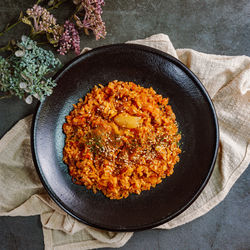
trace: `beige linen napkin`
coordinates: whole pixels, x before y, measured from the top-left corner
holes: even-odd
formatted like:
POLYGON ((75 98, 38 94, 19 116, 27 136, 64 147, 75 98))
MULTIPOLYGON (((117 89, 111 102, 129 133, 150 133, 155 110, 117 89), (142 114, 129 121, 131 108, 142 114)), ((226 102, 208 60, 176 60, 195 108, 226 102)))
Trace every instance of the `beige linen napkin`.
MULTIPOLYGON (((249 148, 250 128, 250 58, 245 56, 226 56, 210 55, 187 49, 179 49, 175 50, 167 35, 158 34, 143 40, 132 41, 129 43, 137 43, 153 47, 168 53, 179 59, 197 75, 208 91, 214 103, 218 115, 220 130, 220 148, 214 171, 206 187, 194 203, 184 212, 174 219, 158 228, 169 229, 186 223, 206 213, 224 199, 232 186, 247 167, 250 160, 249 148)), ((30 146, 30 126, 32 117, 29 116, 16 124, 0 141, 0 215, 18 216, 41 215, 41 222, 43 226, 45 249, 50 250, 66 250, 70 249, 79 250, 106 247, 119 247, 125 244, 133 233, 116 233, 95 229, 78 222, 59 208, 49 197, 42 185, 35 170, 32 160, 30 146)))

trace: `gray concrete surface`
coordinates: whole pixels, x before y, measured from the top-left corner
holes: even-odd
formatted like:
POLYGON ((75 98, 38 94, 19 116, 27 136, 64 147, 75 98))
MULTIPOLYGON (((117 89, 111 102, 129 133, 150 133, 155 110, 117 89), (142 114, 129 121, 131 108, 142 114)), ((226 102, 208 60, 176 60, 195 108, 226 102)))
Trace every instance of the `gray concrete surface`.
MULTIPOLYGON (((81 46, 95 47, 107 44, 124 42, 128 40, 143 38, 156 33, 167 33, 176 48, 190 48, 208 53, 228 55, 250 55, 250 0, 244 0, 205 0, 201 1, 195 0, 115 0, 106 0, 103 17, 106 23, 108 34, 106 40, 96 41, 93 36, 82 36, 81 46)), ((250 249, 250 170, 248 169, 236 183, 224 201, 207 214, 190 223, 171 230, 149 230, 135 233, 132 239, 122 249, 126 250, 137 249, 250 249)), ((7 250, 36 250, 43 249, 43 236, 38 215, 33 217, 0 217, 0 249, 7 250)), ((28 105, 14 97, 0 100, 0 138, 20 119, 34 112, 36 104, 28 105)), ((0 30, 8 22, 18 16, 20 10, 24 10, 34 4, 35 0, 1 0, 0 5, 0 30)), ((28 30, 26 26, 20 25, 19 27, 0 38, 0 45, 4 45, 8 39, 17 38, 28 30)), ((67 2, 60 12, 56 11, 56 16, 60 21, 72 11, 72 6, 67 2)), ((71 54, 61 58, 64 63, 68 61, 75 56, 71 54)))

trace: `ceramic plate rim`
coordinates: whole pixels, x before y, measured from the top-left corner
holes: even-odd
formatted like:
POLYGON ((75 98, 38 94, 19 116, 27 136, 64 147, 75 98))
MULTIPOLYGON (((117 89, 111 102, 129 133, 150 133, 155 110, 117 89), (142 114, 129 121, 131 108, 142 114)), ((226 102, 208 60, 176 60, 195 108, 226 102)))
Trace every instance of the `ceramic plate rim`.
POLYGON ((174 213, 156 222, 145 225, 139 225, 134 227, 126 228, 111 228, 104 226, 91 223, 75 215, 73 211, 69 208, 61 203, 58 198, 56 194, 50 188, 43 175, 41 166, 40 166, 36 149, 36 136, 35 134, 37 123, 41 109, 42 109, 44 101, 39 103, 33 116, 31 130, 31 148, 33 161, 38 174, 43 185, 46 190, 54 202, 62 209, 71 216, 87 225, 97 228, 112 231, 121 232, 125 232, 138 231, 153 228, 157 226, 161 225, 171 220, 180 214, 188 208, 197 198, 201 193, 207 184, 212 174, 217 156, 219 144, 219 129, 217 117, 215 109, 210 97, 208 93, 205 88, 195 74, 189 69, 181 62, 174 57, 166 53, 161 51, 144 45, 132 44, 126 44, 118 43, 120 44, 115 44, 98 47, 91 50, 75 58, 69 62, 64 65, 55 75, 52 79, 58 80, 63 73, 69 68, 81 61, 85 58, 96 52, 116 47, 124 47, 142 50, 148 52, 159 55, 165 58, 176 65, 184 71, 188 75, 192 78, 197 87, 203 92, 211 109, 212 115, 214 119, 215 137, 215 145, 213 157, 207 176, 198 190, 189 202, 180 209, 174 213))

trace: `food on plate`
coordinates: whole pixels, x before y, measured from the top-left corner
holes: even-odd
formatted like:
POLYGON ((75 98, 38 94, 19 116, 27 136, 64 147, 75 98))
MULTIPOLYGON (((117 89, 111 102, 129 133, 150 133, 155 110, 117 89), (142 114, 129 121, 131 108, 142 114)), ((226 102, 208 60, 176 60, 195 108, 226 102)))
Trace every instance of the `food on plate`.
POLYGON ((85 185, 87 189, 92 189, 95 194, 100 189, 106 197, 112 199, 119 199, 128 197, 132 193, 140 194, 144 190, 148 190, 153 187, 162 182, 162 179, 172 174, 175 164, 179 161, 181 133, 179 133, 175 115, 171 107, 168 103, 168 98, 164 98, 153 90, 153 88, 145 88, 132 82, 124 82, 115 80, 111 82, 106 86, 100 84, 94 87, 91 92, 86 95, 84 99, 79 99, 78 103, 73 105, 74 109, 66 117, 66 121, 63 126, 63 130, 66 136, 63 157, 64 162, 68 165, 70 174, 74 183, 81 185, 85 185))

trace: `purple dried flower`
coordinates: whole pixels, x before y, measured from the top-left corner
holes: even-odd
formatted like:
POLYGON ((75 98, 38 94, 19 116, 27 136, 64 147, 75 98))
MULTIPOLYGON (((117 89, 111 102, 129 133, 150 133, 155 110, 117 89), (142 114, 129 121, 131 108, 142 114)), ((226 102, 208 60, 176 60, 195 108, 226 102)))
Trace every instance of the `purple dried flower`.
POLYGON ((52 34, 53 38, 53 42, 56 43, 59 41, 60 36, 61 32, 61 28, 60 25, 56 24, 56 18, 46 9, 36 4, 30 9, 27 9, 26 14, 27 12, 28 16, 32 18, 34 22, 34 31, 38 33, 43 32, 52 34))
POLYGON ((76 23, 80 28, 83 28, 92 30, 95 35, 97 40, 101 38, 105 38, 106 34, 106 29, 105 24, 102 20, 101 13, 102 15, 102 7, 104 4, 104 0, 81 0, 81 4, 80 2, 81 7, 85 10, 85 13, 84 20, 81 21, 79 17, 75 15, 76 23))
POLYGON ((62 55, 65 55, 70 49, 74 49, 75 52, 78 56, 80 53, 80 37, 78 32, 75 27, 75 25, 71 22, 67 20, 64 25, 64 32, 61 37, 59 43, 60 48, 59 46, 58 52, 62 55))

